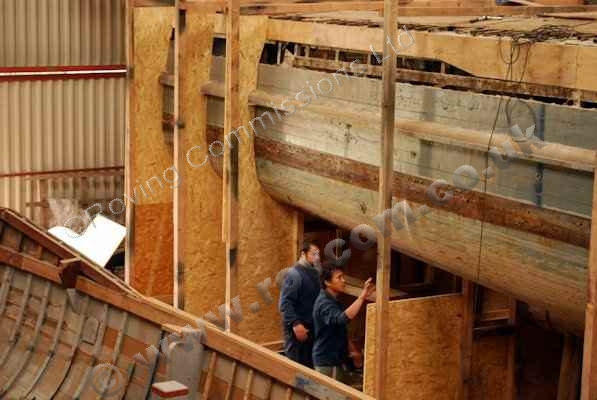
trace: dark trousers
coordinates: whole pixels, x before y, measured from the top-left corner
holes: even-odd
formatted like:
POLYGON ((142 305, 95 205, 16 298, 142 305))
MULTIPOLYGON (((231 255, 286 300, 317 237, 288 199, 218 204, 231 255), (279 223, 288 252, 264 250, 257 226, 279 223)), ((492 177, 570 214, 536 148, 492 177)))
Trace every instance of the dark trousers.
POLYGON ((312 352, 314 343, 312 338, 310 337, 304 342, 299 342, 294 335, 293 331, 285 332, 284 343, 284 352, 286 356, 290 359, 294 361, 310 368, 313 368, 312 352))

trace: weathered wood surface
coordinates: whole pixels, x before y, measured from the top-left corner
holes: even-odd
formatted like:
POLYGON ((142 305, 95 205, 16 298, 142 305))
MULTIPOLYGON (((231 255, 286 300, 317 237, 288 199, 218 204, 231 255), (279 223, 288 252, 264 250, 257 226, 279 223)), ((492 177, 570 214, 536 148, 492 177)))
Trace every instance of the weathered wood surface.
MULTIPOLYGON (((473 30, 473 25, 469 25, 461 32, 440 32, 426 31, 426 26, 419 31, 414 27, 409 31, 414 41, 413 46, 407 47, 411 40, 404 36, 404 45, 399 55, 428 59, 440 60, 455 66, 476 76, 487 78, 505 79, 509 70, 508 63, 500 60, 500 49, 507 57, 513 42, 506 32, 505 38, 493 36, 489 33, 485 36, 472 36, 466 29, 473 30)), ((574 43, 567 43, 555 41, 521 45, 522 55, 515 60, 511 70, 515 80, 530 83, 553 85, 586 90, 597 90, 597 81, 591 73, 597 65, 597 47, 591 45, 585 46, 579 41, 574 43)), ((312 20, 271 19, 269 25, 268 38, 277 41, 308 44, 318 46, 365 51, 370 51, 370 45, 377 52, 381 52, 383 36, 378 22, 373 21, 373 27, 367 27, 371 23, 366 18, 353 24, 345 23, 339 18, 322 18, 312 17, 312 20)))
MULTIPOLYGON (((429 214, 420 218, 408 227, 392 233, 392 244, 395 249, 433 265, 521 300, 547 308, 554 323, 574 332, 582 331, 584 320, 583 311, 586 298, 586 277, 587 249, 544 237, 486 223, 482 233, 480 221, 465 217, 440 209, 435 209, 429 214)), ((315 173, 278 164, 265 159, 258 159, 258 169, 262 184, 278 200, 295 206, 333 222, 345 229, 350 230, 362 223, 375 227, 373 218, 376 214, 377 195, 375 191, 321 176, 315 173)), ((411 208, 418 217, 417 209, 423 204, 409 200, 411 208)))
MULTIPOLYGON (((563 319, 567 329, 577 332, 583 328, 582 307, 585 297, 587 251, 590 225, 590 206, 585 199, 592 185, 590 160, 594 155, 595 139, 591 129, 597 119, 595 111, 533 102, 519 103, 510 116, 524 128, 532 124, 535 115, 542 115, 542 136, 548 145, 527 157, 523 154, 487 184, 487 195, 480 191, 462 192, 456 190, 454 199, 408 229, 394 233, 393 247, 462 276, 550 310, 563 319), (538 206, 534 179, 540 158, 543 170, 542 191, 538 206)), ((267 190, 280 200, 351 229, 363 222, 372 225, 376 201, 378 155, 375 149, 379 142, 371 104, 379 99, 379 81, 340 77, 340 82, 327 97, 323 96, 291 115, 277 118, 271 109, 259 108, 256 115, 264 117, 267 129, 262 129, 257 121, 256 151, 259 160, 258 173, 267 190), (274 122, 262 114, 270 111, 274 122)), ((398 121, 394 191, 397 200, 407 199, 414 212, 420 204, 430 203, 424 191, 434 179, 442 178, 450 181, 452 171, 464 164, 473 165, 480 172, 483 168, 493 120, 498 117, 492 144, 498 146, 507 138, 508 121, 502 112, 498 113, 498 97, 407 85, 401 85, 397 106, 398 114, 412 120, 408 124, 398 121)), ((334 80, 331 74, 266 66, 261 66, 259 90, 249 97, 254 103, 271 107, 301 91, 309 92, 307 81, 313 86, 324 78, 334 80)), ((209 102, 209 124, 219 126, 222 117, 217 99, 209 102)), ((212 82, 204 90, 217 97, 219 85, 212 82)), ((219 138, 211 135, 210 142, 219 138)))
MULTIPOLYGON (((60 279, 53 271, 64 260, 79 256, 10 211, 0 209, 0 244, 11 254, 10 261, 33 255, 38 262, 39 270, 31 271, 21 265, 9 266, 0 259, 0 387, 5 398, 65 399, 70 398, 101 398, 101 382, 92 380, 101 378, 91 372, 91 367, 110 362, 118 368, 111 373, 121 389, 109 396, 130 399, 146 398, 151 383, 170 379, 165 357, 162 353, 156 365, 145 349, 152 345, 160 349, 160 339, 171 333, 183 335, 183 326, 197 327, 197 317, 140 294, 118 281, 108 273, 82 260, 86 267, 96 271, 96 276, 115 283, 111 286, 101 284, 80 273, 76 278, 76 296, 71 298, 60 285, 60 279), (9 214, 23 223, 15 227, 3 217, 9 214), (148 362, 143 364, 133 357, 138 353, 148 362)), ((369 396, 320 375, 252 342, 232 334, 226 334, 206 321, 204 343, 207 353, 202 368, 194 372, 201 382, 198 391, 212 398, 223 398, 228 391, 236 398, 281 399, 290 395, 292 399, 323 398, 326 393, 344 398, 370 400, 369 396), (234 380, 230 371, 235 364, 234 380)))

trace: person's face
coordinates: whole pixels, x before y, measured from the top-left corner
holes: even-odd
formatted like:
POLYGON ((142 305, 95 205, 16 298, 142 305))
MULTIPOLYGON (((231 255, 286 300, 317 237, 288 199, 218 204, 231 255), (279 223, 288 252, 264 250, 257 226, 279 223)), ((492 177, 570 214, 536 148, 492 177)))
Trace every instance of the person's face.
POLYGON ((336 292, 344 292, 345 288, 345 282, 344 275, 343 271, 339 270, 337 270, 333 272, 332 276, 331 281, 326 281, 327 288, 330 289, 334 290, 336 292))
POLYGON ((316 265, 318 264, 320 260, 320 256, 319 249, 317 246, 311 246, 309 250, 306 254, 305 256, 307 261, 312 265, 316 265))

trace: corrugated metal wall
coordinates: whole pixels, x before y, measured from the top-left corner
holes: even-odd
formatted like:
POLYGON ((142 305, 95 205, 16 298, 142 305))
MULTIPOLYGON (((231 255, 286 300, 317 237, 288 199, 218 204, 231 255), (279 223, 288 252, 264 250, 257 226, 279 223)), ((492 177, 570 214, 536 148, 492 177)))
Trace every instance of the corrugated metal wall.
POLYGON ((125 0, 0 0, 0 67, 13 66, 101 65, 125 64, 124 35, 125 11, 125 0))
MULTIPOLYGON (((120 78, 45 80, 2 81, 0 76, 0 206, 9 206, 42 224, 41 215, 46 214, 50 201, 60 200, 83 206, 97 200, 121 197, 124 191, 122 170, 98 171, 85 171, 102 167, 124 166, 125 109, 126 79, 120 78), (37 172, 52 171, 50 175, 21 176, 25 173, 37 172), (80 170, 75 173, 60 173, 66 170, 80 170)), ((125 0, 0 0, 0 69, 10 67, 47 67, 87 65, 112 65, 125 64, 124 45, 125 0)))

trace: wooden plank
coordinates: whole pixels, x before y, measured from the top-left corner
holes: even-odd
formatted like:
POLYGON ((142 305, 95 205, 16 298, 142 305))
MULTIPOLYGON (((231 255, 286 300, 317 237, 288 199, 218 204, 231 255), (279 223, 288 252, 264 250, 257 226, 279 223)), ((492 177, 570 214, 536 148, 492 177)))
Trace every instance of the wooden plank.
MULTIPOLYGON (((396 130, 402 135, 461 148, 486 152, 490 137, 492 137, 491 145, 498 147, 510 138, 508 134, 497 133, 493 135, 489 132, 444 125, 440 123, 398 118, 396 122, 396 130)), ((533 153, 529 155, 514 148, 513 159, 531 162, 539 162, 557 168, 563 168, 586 172, 592 172, 594 168, 592 162, 596 151, 562 144, 546 141, 546 146, 540 149, 533 148, 533 153)), ((309 112, 320 113, 326 115, 334 115, 339 119, 353 123, 355 113, 359 115, 359 121, 364 124, 373 124, 375 120, 374 114, 369 109, 351 109, 345 104, 332 101, 326 102, 321 100, 321 104, 314 104, 309 106, 309 112)), ((287 98, 263 90, 259 90, 250 95, 250 101, 268 108, 272 102, 279 104, 287 98)), ((204 88, 210 91, 216 86, 212 83, 204 88)), ((287 103, 295 104, 294 99, 287 103)), ((213 90, 214 95, 218 90, 213 90)))
MULTIPOLYGON (((438 208, 421 218, 417 211, 422 203, 408 200, 409 205, 418 219, 406 229, 394 230, 392 234, 392 246, 402 253, 431 265, 477 282, 487 287, 549 310, 551 324, 576 332, 582 331, 584 320, 583 310, 586 303, 586 266, 588 252, 582 248, 544 237, 488 224, 484 226, 483 240, 492 245, 484 250, 480 260, 476 257, 462 257, 463 254, 479 254, 480 222, 460 217, 438 208)), ((374 190, 364 189, 354 185, 323 177, 314 172, 292 168, 260 158, 258 162, 258 171, 262 184, 274 198, 330 221, 345 229, 352 230, 361 223, 376 227, 372 218, 377 215, 374 190)))
POLYGON ((462 314, 462 320, 460 342, 460 355, 461 359, 460 364, 461 383, 459 387, 458 399, 467 400, 471 398, 472 374, 473 338, 473 331, 475 319, 474 300, 474 290, 475 286, 473 282, 462 279, 462 303, 463 307, 462 314))
MULTIPOLYGON (((181 70, 181 60, 182 56, 181 46, 185 36, 186 24, 186 11, 181 8, 181 0, 175 0, 174 35, 174 68, 173 81, 174 91, 173 152, 174 166, 177 171, 181 171, 181 167, 185 165, 181 151, 181 138, 185 132, 183 115, 185 115, 181 109, 181 100, 182 96, 181 83, 185 76, 181 70)), ((185 212, 185 205, 184 196, 181 196, 184 186, 179 185, 173 189, 173 307, 185 309, 184 282, 184 260, 182 244, 182 238, 184 235, 181 231, 181 222, 184 218, 185 212)))
MULTIPOLYGON (((238 208, 239 216, 239 232, 237 265, 238 269, 239 294, 244 304, 250 305, 256 302, 263 308, 258 313, 244 312, 243 323, 239 324, 237 333, 256 342, 274 341, 281 338, 280 317, 277 307, 265 301, 255 286, 269 278, 273 280, 281 269, 296 262, 295 236, 297 213, 293 208, 286 206, 271 198, 260 183, 256 171, 254 135, 246 134, 241 128, 238 133, 241 141, 239 148, 239 193, 240 199, 238 208)), ((249 103, 249 94, 255 90, 258 80, 259 64, 264 48, 268 22, 266 17, 240 17, 240 87, 239 91, 241 124, 250 131, 250 121, 254 118, 255 110, 249 103)), ((227 131, 223 141, 227 146, 234 135, 227 131)))
MULTIPOLYGON (((409 30, 411 38, 407 39, 407 34, 402 32, 403 45, 399 50, 401 56, 413 57, 443 61, 459 68, 475 76, 494 79, 504 79, 509 68, 500 58, 500 48, 503 52, 512 45, 512 39, 486 36, 473 36, 463 33, 432 32, 409 30), (462 53, 461 48, 466 48, 470 50, 462 53)), ((576 89, 597 91, 597 80, 592 78, 589 71, 595 68, 597 48, 566 44, 555 42, 542 42, 525 46, 523 51, 528 52, 528 57, 521 57, 512 65, 513 77, 523 77, 522 82, 537 84, 559 86, 576 89), (543 61, 552 58, 559 61, 547 64, 543 61)), ((382 49, 381 28, 361 25, 349 26, 330 20, 327 24, 311 22, 271 19, 269 23, 268 39, 337 48, 350 49, 368 52, 371 45, 377 53, 382 49)), ((449 12, 445 9, 439 9, 440 13, 449 12)), ((533 11, 541 7, 531 7, 533 11)))
MULTIPOLYGON (((541 14, 562 11, 572 12, 589 11, 595 9, 590 6, 524 6, 510 7, 506 6, 454 7, 412 7, 406 6, 400 8, 400 15, 405 17, 430 16, 497 16, 510 15, 531 16, 541 14)), ((379 1, 328 1, 313 3, 290 3, 278 1, 273 3, 249 4, 242 5, 242 15, 269 15, 302 14, 347 11, 383 11, 383 2, 379 1)))
POLYGON ((59 273, 60 272, 58 267, 54 265, 27 255, 19 253, 8 247, 0 245, 0 262, 8 265, 34 274, 42 277, 56 283, 61 284, 62 280, 59 273))
MULTIPOLYGON (((226 306, 232 311, 232 299, 237 296, 239 291, 238 275, 238 259, 239 213, 238 209, 239 193, 239 153, 240 139, 235 135, 229 135, 230 146, 225 146, 224 158, 223 209, 223 229, 226 245, 226 306)), ((226 12, 226 68, 225 83, 226 87, 225 106, 225 119, 224 128, 225 132, 230 132, 241 125, 240 100, 240 0, 228 0, 226 12)), ((227 331, 232 331, 230 316, 227 313, 225 324, 227 331)))
MULTIPOLYGON (((222 180, 205 164, 209 155, 206 129, 207 117, 207 98, 196 89, 208 81, 211 69, 214 17, 205 11, 197 8, 187 8, 184 15, 185 27, 178 40, 179 53, 178 58, 178 84, 179 88, 177 96, 180 118, 183 124, 179 125, 174 139, 177 168, 183 182, 176 190, 177 235, 178 239, 176 247, 178 272, 183 272, 175 280, 177 294, 184 294, 184 309, 198 315, 203 315, 225 301, 225 245, 222 241, 222 180)), ((215 144, 212 150, 217 155, 220 148, 215 144)), ((182 296, 176 295, 179 302, 182 296)))
MULTIPOLYGON (((453 186, 447 186, 445 190, 453 190, 454 198, 441 208, 429 203, 430 208, 439 208, 468 218, 486 221, 492 224, 551 238, 585 248, 588 247, 590 236, 590 219, 575 215, 540 207, 499 196, 476 191, 464 192, 453 186), (479 204, 485 204, 485 213, 479 213, 479 204)), ((342 182, 374 191, 378 183, 378 171, 374 166, 341 157, 337 157, 302 147, 288 145, 260 136, 256 141, 256 150, 258 157, 283 165, 307 171, 342 182)), ((422 203, 428 203, 428 198, 425 192, 433 180, 409 175, 394 171, 393 192, 394 197, 422 203)), ((444 191, 438 191, 443 195, 444 191)))
MULTIPOLYGON (((381 119, 382 124, 380 145, 380 159, 382 160, 379 171, 378 212, 382 213, 392 208, 392 189, 394 166, 393 158, 394 154, 395 105, 396 93, 396 61, 397 57, 391 43, 396 43, 397 35, 397 4, 392 0, 384 0, 383 74, 382 78, 383 94, 381 108, 381 119)), ((375 323, 376 341, 378 348, 385 349, 387 345, 389 332, 389 304, 391 269, 391 234, 386 233, 385 229, 391 230, 391 215, 388 211, 384 216, 383 224, 385 228, 378 232, 377 245, 376 300, 376 318, 375 323)), ((379 399, 390 398, 392 391, 386 389, 388 357, 387 352, 381 351, 377 354, 375 366, 375 397, 379 399)))
POLYGON ((558 388, 557 400, 574 400, 578 399, 579 388, 582 369, 582 341, 576 336, 568 334, 564 336, 564 345, 562 355, 558 388))
MULTIPOLYGON (((411 70, 402 68, 397 68, 397 81, 408 82, 417 82, 430 84, 440 87, 455 87, 472 90, 479 92, 485 92, 489 91, 507 94, 518 94, 541 97, 549 97, 561 99, 571 99, 578 93, 584 101, 597 102, 597 91, 580 90, 580 94, 574 89, 557 86, 524 83, 468 76, 455 75, 444 73, 411 70)), ((296 56, 292 64, 297 67, 305 67, 331 71, 335 72, 343 68, 350 71, 350 62, 296 56)), ((367 75, 382 76, 382 66, 367 65, 367 75)))
MULTIPOLYGON (((212 324, 205 321, 205 345, 240 363, 244 364, 284 384, 295 388, 299 385, 297 378, 302 377, 313 384, 319 384, 328 388, 333 395, 341 395, 351 399, 373 400, 373 398, 345 385, 339 383, 308 368, 293 362, 287 358, 265 349, 253 342, 237 335, 223 332, 212 324)), ((113 290, 96 284, 92 281, 80 276, 77 282, 77 289, 97 299, 154 323, 184 326, 188 324, 196 326, 197 318, 193 315, 169 306, 154 299, 135 295, 125 290, 113 290)))
MULTIPOLYGON (((588 280, 588 297, 586 306, 583 357, 583 363, 581 387, 581 400, 592 400, 597 399, 597 319, 596 311, 597 303, 597 224, 592 224, 591 229, 591 239, 589 257, 588 280)), ((593 220, 597 221, 597 175, 595 173, 593 189, 592 212, 593 220)))
MULTIPOLYGON (((131 114, 135 110, 136 98, 136 88, 133 84, 133 80, 132 71, 134 71, 134 4, 130 1, 126 1, 125 6, 125 44, 127 71, 127 82, 125 104, 126 125, 125 132, 125 162, 124 179, 125 193, 132 199, 132 188, 131 173, 133 166, 133 154, 135 153, 134 140, 132 140, 132 135, 134 131, 134 119, 131 114)), ((134 203, 125 198, 125 225, 127 228, 127 233, 124 241, 125 245, 125 268, 124 279, 127 284, 131 283, 132 268, 134 264, 134 203)))
POLYGON ((385 348, 380 349, 375 342, 375 322, 376 304, 370 304, 367 308, 367 323, 366 327, 364 393, 372 393, 374 385, 372 369, 379 354, 383 352, 388 353, 388 368, 386 386, 386 393, 400 393, 401 397, 413 400, 433 399, 446 400, 456 398, 460 383, 460 344, 462 317, 462 296, 457 294, 394 301, 390 302, 389 319, 389 340, 385 348))
POLYGON ((134 69, 128 83, 133 97, 129 101, 130 112, 129 153, 129 175, 127 192, 134 203, 134 209, 129 209, 133 214, 128 226, 129 236, 132 233, 127 251, 132 257, 129 267, 129 281, 131 285, 148 295, 172 297, 173 293, 173 212, 173 188, 181 183, 178 171, 174 171, 174 163, 172 147, 165 141, 162 126, 162 118, 163 88, 159 83, 160 74, 166 69, 168 51, 175 13, 172 7, 143 7, 132 10, 134 21, 131 53, 134 69))

